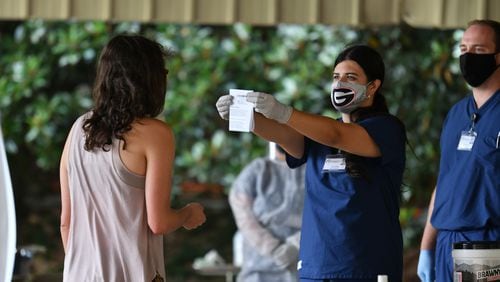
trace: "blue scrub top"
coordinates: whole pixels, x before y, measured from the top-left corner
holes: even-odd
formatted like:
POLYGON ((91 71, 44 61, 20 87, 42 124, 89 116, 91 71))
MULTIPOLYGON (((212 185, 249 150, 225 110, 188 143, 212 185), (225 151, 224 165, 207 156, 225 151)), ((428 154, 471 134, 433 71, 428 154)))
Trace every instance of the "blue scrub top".
POLYGON ((290 167, 297 167, 306 162, 306 193, 304 207, 299 262, 299 273, 301 278, 318 279, 376 279, 377 275, 384 274, 389 275, 389 281, 402 281, 402 237, 399 219, 400 192, 405 162, 405 145, 406 137, 404 128, 395 117, 388 115, 370 117, 358 123, 365 129, 379 147, 383 156, 376 158, 361 158, 367 172, 368 179, 351 177, 345 172, 321 172, 327 155, 338 153, 337 149, 326 146, 306 138, 304 156, 298 160, 287 154, 287 161, 290 167))
POLYGON ((440 230, 461 231, 468 230, 485 229, 493 227, 500 227, 500 150, 497 146, 497 141, 500 130, 500 89, 478 110, 471 94, 452 107, 445 120, 441 136, 441 151, 440 170, 437 184, 434 207, 431 223, 436 228, 440 230), (462 131, 468 131, 471 127, 472 114, 476 114, 475 131, 477 135, 471 151, 463 151, 457 150, 462 131))

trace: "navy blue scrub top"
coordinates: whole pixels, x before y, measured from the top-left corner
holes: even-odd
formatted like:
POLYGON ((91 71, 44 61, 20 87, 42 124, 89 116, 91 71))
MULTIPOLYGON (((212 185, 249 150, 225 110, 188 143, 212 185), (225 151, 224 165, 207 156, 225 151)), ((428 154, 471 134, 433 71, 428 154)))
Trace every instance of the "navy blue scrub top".
POLYGON ((366 119, 358 123, 364 128, 379 147, 383 156, 376 158, 362 158, 369 181, 364 178, 353 178, 345 172, 322 172, 326 156, 337 153, 337 149, 323 145, 306 138, 304 156, 299 160, 287 154, 287 161, 290 167, 297 167, 306 162, 306 188, 299 260, 299 273, 301 278, 318 279, 376 279, 377 275, 384 274, 389 276, 389 281, 402 281, 402 237, 399 219, 400 192, 405 164, 405 148, 406 136, 403 127, 396 118, 390 115, 383 115, 366 119))
POLYGON ((478 110, 471 94, 452 107, 445 120, 441 136, 441 150, 440 171, 437 184, 434 207, 431 223, 436 229, 457 231, 483 229, 494 227, 500 227, 500 150, 497 145, 500 128, 500 89, 478 110), (471 127, 473 113, 476 116, 474 131, 478 134, 470 152, 457 150, 462 131, 468 131, 471 127))

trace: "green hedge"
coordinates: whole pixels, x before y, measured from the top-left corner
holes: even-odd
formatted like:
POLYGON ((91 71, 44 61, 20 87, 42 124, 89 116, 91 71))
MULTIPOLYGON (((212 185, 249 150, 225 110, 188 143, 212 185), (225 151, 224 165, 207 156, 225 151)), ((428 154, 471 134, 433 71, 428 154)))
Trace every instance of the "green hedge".
POLYGON ((205 26, 128 23, 27 21, 27 22, 0 22, 0 111, 16 197, 21 242, 46 242, 48 237, 58 236, 58 217, 49 221, 51 225, 40 235, 31 234, 29 226, 33 226, 33 202, 40 204, 39 198, 57 202, 58 192, 58 161, 68 130, 75 118, 91 106, 90 92, 96 59, 103 45, 116 33, 135 32, 154 38, 172 51, 175 55, 167 61, 169 70, 167 96, 163 118, 173 127, 177 142, 177 152, 174 181, 176 194, 184 182, 207 183, 221 185, 227 189, 242 167, 256 157, 265 155, 266 143, 251 134, 227 132, 227 122, 220 119, 214 106, 218 96, 232 88, 252 89, 275 94, 282 101, 302 110, 336 117, 329 98, 332 73, 332 65, 337 54, 346 44, 365 43, 379 50, 385 59, 387 72, 384 91, 392 112, 401 118, 407 126, 409 141, 402 213, 401 219, 406 229, 406 245, 415 245, 422 225, 414 220, 426 205, 435 182, 439 156, 439 133, 444 116, 451 105, 465 95, 467 90, 460 75, 455 52, 461 31, 416 29, 403 25, 399 26, 361 29, 342 26, 307 26, 285 25, 274 27, 253 27, 241 24, 229 26, 205 26))

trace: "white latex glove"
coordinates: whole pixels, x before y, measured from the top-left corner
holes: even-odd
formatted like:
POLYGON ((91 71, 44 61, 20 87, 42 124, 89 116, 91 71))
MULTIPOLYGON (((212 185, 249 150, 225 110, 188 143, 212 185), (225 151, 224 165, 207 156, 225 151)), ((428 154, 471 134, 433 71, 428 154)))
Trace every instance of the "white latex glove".
POLYGON ((255 111, 261 113, 267 118, 275 120, 281 123, 287 123, 293 111, 292 107, 283 104, 276 100, 272 95, 264 93, 258 92, 251 92, 247 94, 247 101, 255 104, 255 111))
POLYGON ((271 254, 275 263, 280 269, 289 268, 294 268, 295 263, 298 261, 298 256, 299 252, 297 248, 294 246, 290 244, 285 243, 280 245, 279 245, 271 254))
POLYGON ((216 107, 221 118, 225 120, 229 120, 229 109, 232 102, 233 97, 232 96, 228 94, 229 95, 224 95, 220 97, 219 98, 216 103, 216 107))

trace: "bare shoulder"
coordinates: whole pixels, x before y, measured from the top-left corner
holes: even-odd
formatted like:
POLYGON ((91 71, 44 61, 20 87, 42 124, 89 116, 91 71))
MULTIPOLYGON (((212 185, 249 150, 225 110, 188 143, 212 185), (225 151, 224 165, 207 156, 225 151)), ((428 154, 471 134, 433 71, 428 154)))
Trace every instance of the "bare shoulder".
POLYGON ((143 138, 147 138, 156 139, 161 138, 161 139, 165 138, 172 139, 174 138, 172 128, 165 122, 161 120, 153 118, 145 118, 136 121, 133 125, 134 130, 143 138))
POLYGON ((131 151, 135 150, 144 154, 148 152, 153 154, 157 153, 157 150, 164 151, 171 151, 175 146, 175 137, 172 128, 166 123, 158 119, 150 118, 146 118, 135 121, 132 125, 132 130, 126 135, 127 147, 131 151))

